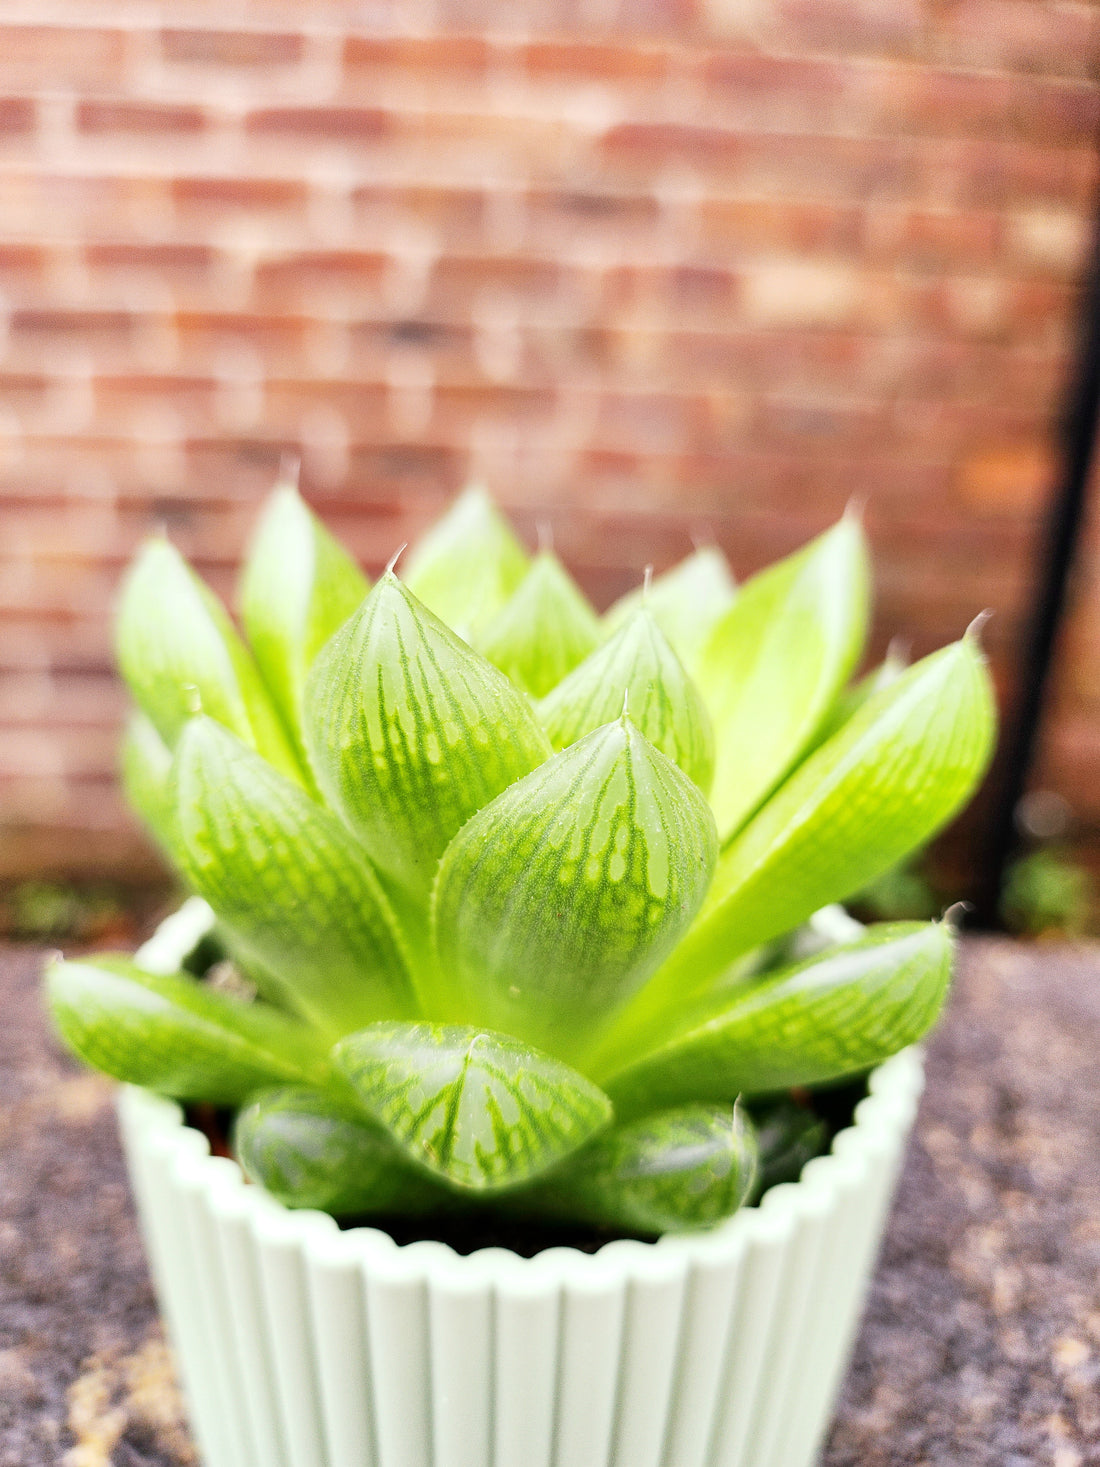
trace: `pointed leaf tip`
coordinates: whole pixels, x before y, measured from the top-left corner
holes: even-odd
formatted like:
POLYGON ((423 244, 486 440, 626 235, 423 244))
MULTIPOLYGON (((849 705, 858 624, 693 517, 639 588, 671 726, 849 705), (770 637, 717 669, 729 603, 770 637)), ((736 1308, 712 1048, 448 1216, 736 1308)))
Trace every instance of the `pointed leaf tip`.
POLYGON ((249 550, 241 578, 239 598, 243 624, 265 682, 305 764, 302 730, 305 683, 310 667, 322 646, 362 602, 370 584, 354 561, 311 512, 292 482, 279 484, 268 497, 249 550))
POLYGON ((528 556, 483 486, 475 484, 467 488, 412 549, 405 578, 407 585, 432 612, 464 637, 476 636, 500 609, 521 582, 528 565, 528 556))
POLYGON ((996 711, 989 675, 982 657, 965 638, 923 659, 874 695, 838 731, 807 758, 721 855, 705 912, 643 997, 653 1004, 704 985, 743 952, 786 931, 828 903, 845 900, 933 836, 967 801, 986 770, 995 739, 996 711))
POLYGON ((417 900, 426 899, 442 849, 466 820, 508 785, 541 763, 551 751, 526 698, 512 683, 422 604, 408 586, 391 573, 384 576, 319 657, 309 680, 307 741, 317 779, 326 798, 358 835, 375 865, 397 886, 417 900))
POLYGON ((826 1084, 872 1067, 924 1035, 938 1016, 950 983, 954 940, 950 927, 935 922, 881 924, 870 927, 862 937, 768 974, 730 994, 701 997, 672 1020, 668 1014, 645 1030, 615 1037, 616 1052, 596 1064, 621 1115, 629 1115, 662 1104, 720 1100, 732 1094, 774 1094, 792 1087, 826 1084))
POLYGON ((862 654, 869 609, 869 571, 866 544, 859 523, 846 517, 799 551, 758 574, 741 588, 736 600, 715 627, 698 661, 698 682, 713 718, 717 755, 712 800, 722 840, 729 840, 804 754, 862 654))
POLYGON ((964 924, 967 916, 973 909, 972 903, 965 901, 959 901, 950 905, 943 914, 942 920, 944 924, 954 932, 958 932, 964 924))
POLYGON ((535 1178, 583 1145, 612 1119, 611 1103, 597 1086, 556 1059, 508 1036, 472 1027, 421 1023, 373 1025, 340 1041, 333 1051, 334 1062, 350 1083, 359 1105, 391 1134, 410 1159, 458 1189, 484 1193, 504 1191, 535 1178))
POLYGON ((140 549, 123 582, 117 622, 117 649, 120 668, 136 702, 171 749, 194 713, 196 690, 203 710, 256 749, 269 761, 295 779, 303 779, 303 770, 249 651, 242 642, 224 607, 167 540, 151 539, 140 549))
POLYGON ((714 766, 714 743, 710 718, 701 695, 648 607, 638 605, 617 630, 540 703, 537 715, 555 747, 561 749, 628 712, 634 724, 654 746, 677 764, 704 792, 709 789, 714 766))
POLYGON ((995 614, 994 609, 986 608, 975 616, 964 632, 964 639, 982 650, 982 633, 985 627, 995 614))
POLYGON ((605 1133, 537 1189, 531 1203, 551 1214, 601 1227, 645 1235, 709 1227, 734 1213, 750 1197, 757 1171, 758 1149, 753 1125, 740 1105, 694 1105, 681 1106, 617 1126, 605 1133))
POLYGON ((604 618, 605 631, 613 633, 642 605, 651 613, 687 668, 693 672, 700 653, 713 628, 732 603, 736 594, 734 582, 724 555, 715 545, 701 547, 669 570, 655 578, 652 565, 646 568, 642 584, 626 594, 609 609, 604 618))
POLYGON ((517 685, 539 699, 563 680, 602 640, 599 620, 579 587, 551 551, 540 550, 514 593, 477 639, 479 650, 517 685))

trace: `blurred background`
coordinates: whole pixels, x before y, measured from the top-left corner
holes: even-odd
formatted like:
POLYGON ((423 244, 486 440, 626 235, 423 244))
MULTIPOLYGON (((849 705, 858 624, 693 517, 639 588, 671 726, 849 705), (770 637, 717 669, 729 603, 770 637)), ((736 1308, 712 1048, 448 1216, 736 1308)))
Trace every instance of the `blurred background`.
MULTIPOLYGON (((879 570, 875 654, 900 635, 916 657, 959 634, 980 608, 996 610, 985 634, 1005 711, 1018 707, 1048 518, 1065 473, 1059 426, 1075 378, 1096 193, 1100 6, 1077 0, 315 0, 307 6, 257 0, 4 0, 0 15, 0 924, 19 936, 112 934, 163 872, 117 794, 114 763, 122 697, 111 666, 111 609, 120 573, 139 540, 161 525, 221 592, 230 596, 241 549, 284 451, 300 454, 305 496, 373 572, 428 523, 471 476, 484 479, 528 539, 548 520, 559 553, 600 606, 704 537, 718 540, 741 578, 825 528, 853 495, 864 499, 879 570)), ((1008 919, 1023 930, 1095 928, 1091 868, 1100 866, 1100 519, 1086 516, 1023 818, 1027 863, 1012 869, 1008 919)), ((997 803, 996 784, 938 852, 867 897, 881 911, 939 910, 943 895, 977 881, 997 803)))

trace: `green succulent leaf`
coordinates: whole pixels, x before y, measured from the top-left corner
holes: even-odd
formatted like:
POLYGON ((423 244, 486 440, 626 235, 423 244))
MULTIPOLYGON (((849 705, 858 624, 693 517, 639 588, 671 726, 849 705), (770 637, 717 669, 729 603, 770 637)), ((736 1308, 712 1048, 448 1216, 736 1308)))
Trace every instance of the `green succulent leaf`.
POLYGON ((184 732, 176 752, 175 779, 181 867, 190 883, 209 903, 243 955, 280 980, 283 998, 330 1035, 346 1032, 379 1017, 410 1016, 416 1012, 407 963, 393 912, 364 853, 341 822, 210 718, 196 718, 184 732))
POLYGON ((315 1035, 267 1006, 241 1004, 183 975, 151 975, 123 957, 101 953, 84 960, 55 960, 46 971, 47 998, 55 1026, 67 1046, 89 1065, 117 1079, 144 1086, 179 1099, 199 1099, 224 1104, 238 1104, 258 1088, 285 1081, 316 1080, 326 1069, 315 1035))
POLYGON ((317 1208, 338 1217, 421 1215, 445 1210, 451 1200, 447 1192, 410 1164, 388 1133, 324 1091, 291 1085, 259 1094, 238 1116, 234 1128, 234 1153, 247 1175, 290 1208, 317 1208))
POLYGON ((224 725, 284 773, 300 781, 305 775, 249 651, 243 644, 223 606, 167 540, 155 539, 144 544, 124 583, 117 627, 117 648, 121 671, 136 701, 167 745, 172 749, 185 725, 198 708, 224 725))
POLYGON ((625 701, 632 720, 649 741, 683 770, 704 792, 709 788, 714 766, 714 743, 710 717, 700 694, 648 607, 638 607, 603 646, 599 647, 542 701, 536 712, 555 749, 564 748, 620 715, 625 701))
POLYGON ((818 730, 814 740, 815 747, 823 743, 835 733, 877 693, 888 687, 902 675, 908 666, 907 658, 899 647, 892 644, 883 661, 858 681, 841 692, 825 720, 818 730))
POLYGON ((922 1037, 938 1016, 949 987, 953 952, 953 929, 946 922, 881 924, 868 928, 866 936, 760 978, 710 1011, 706 999, 698 1001, 688 1018, 662 1028, 655 1023, 592 1066, 612 1095, 618 1114, 630 1114, 662 1104, 722 1100, 738 1094, 767 1094, 798 1086, 820 1085, 862 1072, 922 1037))
POLYGON ((599 619, 577 585, 550 550, 543 550, 535 558, 519 586, 478 638, 478 647, 486 657, 520 687, 538 699, 550 691, 598 645, 602 636, 599 619))
POLYGON ((306 507, 293 483, 279 483, 268 499, 244 568, 240 589, 240 613, 253 652, 267 686, 286 723, 300 743, 304 694, 308 670, 323 645, 357 608, 369 590, 369 582, 352 559, 306 507))
POLYGON ((125 729, 121 753, 121 767, 124 790, 128 801, 165 854, 174 861, 175 831, 174 803, 171 785, 172 754, 149 719, 138 710, 130 712, 125 729))
POLYGON ((718 547, 706 546, 701 548, 652 581, 648 587, 639 586, 622 597, 605 614, 604 623, 606 632, 616 632, 642 604, 652 614, 686 667, 693 670, 711 632, 732 605, 736 596, 736 586, 725 557, 718 547))
POLYGON ((692 1104, 661 1111, 611 1129, 586 1148, 538 1188, 528 1201, 542 1213, 630 1233, 655 1234, 710 1227, 736 1212, 753 1190, 758 1154, 754 1129, 741 1106, 692 1104))
POLYGON ((340 1041, 333 1050, 333 1061, 350 1083, 360 1106, 388 1131, 413 1161, 454 1187, 469 1192, 491 1193, 515 1188, 542 1174, 588 1141, 612 1119, 609 1099, 594 1084, 556 1059, 508 1036, 464 1026, 377 1023, 340 1041))
POLYGON ((969 798, 988 764, 995 732, 995 706, 985 662, 975 637, 970 635, 922 660, 870 699, 835 735, 805 761, 721 856, 703 914, 642 1000, 655 1010, 713 982, 740 954, 787 931, 830 902, 844 900, 930 838, 969 798))
POLYGON ((750 1110, 757 1135, 760 1159, 753 1195, 757 1198, 772 1186, 798 1181, 807 1162, 826 1151, 829 1140, 829 1129, 825 1121, 812 1110, 788 1097, 783 1097, 753 1105, 750 1110))
POLYGON ((527 572, 528 556, 482 486, 468 487, 443 517, 424 536, 409 557, 406 579, 410 589, 429 609, 466 639, 477 635, 508 600, 527 572))
POLYGON ((714 628, 701 655, 695 675, 714 719, 717 754, 712 800, 721 837, 726 840, 737 831, 804 753, 861 655, 868 617, 869 583, 866 548, 861 528, 855 517, 848 516, 804 549, 760 573, 742 587, 734 603, 714 628))
POLYGON ((433 897, 433 926, 439 971, 458 1004, 456 1017, 512 1033, 568 1056, 648 976, 677 943, 704 899, 717 852, 713 818, 698 788, 624 717, 585 737, 506 790, 465 825, 443 855, 433 897))
POLYGON ((441 853, 464 822, 502 790, 542 762, 551 751, 525 696, 502 674, 423 606, 389 571, 317 659, 309 684, 308 745, 320 788, 359 837, 379 870, 396 886, 420 901, 427 897, 441 853))

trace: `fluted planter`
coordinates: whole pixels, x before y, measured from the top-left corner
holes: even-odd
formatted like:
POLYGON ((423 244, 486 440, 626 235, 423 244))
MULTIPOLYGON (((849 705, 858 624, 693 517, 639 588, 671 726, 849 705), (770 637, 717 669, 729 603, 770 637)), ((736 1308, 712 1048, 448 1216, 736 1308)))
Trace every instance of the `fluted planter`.
MULTIPOLYGON (((210 1155, 205 1136, 186 1126, 178 1105, 126 1086, 118 1101, 123 1137, 154 1280, 177 1354, 194 1430, 206 1467, 805 1467, 815 1459, 832 1412, 922 1081, 920 1055, 909 1049, 876 1069, 851 1125, 837 1136, 830 1154, 809 1162, 799 1183, 781 1185, 710 1233, 610 1243, 594 1254, 558 1247, 528 1259, 494 1247, 464 1257, 434 1241, 401 1246, 373 1227, 343 1231, 325 1214, 287 1209, 244 1179, 236 1162, 210 1155)), ((180 961, 197 932, 195 911, 189 924, 182 913, 143 952, 150 967, 180 961)))

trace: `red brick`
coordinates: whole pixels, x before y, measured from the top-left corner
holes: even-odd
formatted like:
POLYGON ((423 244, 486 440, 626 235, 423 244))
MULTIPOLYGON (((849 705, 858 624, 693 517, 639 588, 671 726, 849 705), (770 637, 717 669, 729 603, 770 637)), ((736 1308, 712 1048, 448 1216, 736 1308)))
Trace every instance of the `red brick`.
POLYGON ((264 137, 339 142, 347 140, 361 141, 379 138, 387 134, 389 123, 387 112, 379 108, 323 107, 275 107, 250 112, 244 121, 248 133, 257 137, 264 137))
POLYGON ((402 352, 414 351, 429 356, 438 382, 469 381, 479 375, 474 342, 476 336, 472 326, 413 318, 399 319, 364 319, 353 323, 349 329, 349 371, 361 375, 373 374, 381 378, 390 363, 402 352))
POLYGON ((1090 141, 1100 120, 1100 100, 1094 87, 1080 82, 1042 79, 1009 73, 953 71, 913 67, 902 73, 885 69, 877 76, 875 125, 879 130, 894 129, 935 137, 985 138, 1000 143, 1016 139, 1045 147, 1060 145, 1080 146, 1090 141))
POLYGON ((91 134, 134 133, 163 136, 175 134, 192 135, 202 131, 206 123, 204 110, 198 106, 172 105, 115 101, 83 101, 77 107, 76 124, 80 132, 91 134))
MULTIPOLYGON (((678 40, 697 29, 700 18, 700 8, 696 0, 621 0, 614 14, 614 31, 622 31, 633 38, 640 37, 647 43, 654 36, 666 35, 678 40)), ((582 5, 577 18, 577 8, 572 8, 570 14, 571 28, 583 29, 585 24, 591 24, 589 7, 582 5)), ((546 29, 564 29, 559 26, 546 29)))
POLYGON ((70 311, 54 309, 27 309, 14 310, 10 320, 11 339, 15 345, 65 343, 91 346, 127 342, 133 337, 134 317, 125 311, 70 311))
POLYGON ((883 260, 912 269, 925 270, 956 270, 976 265, 992 266, 998 259, 1003 245, 1004 227, 1002 215, 992 210, 961 211, 943 210, 882 209, 869 214, 866 227, 867 252, 877 262, 883 260))
POLYGON ((506 256, 446 256, 436 263, 429 290, 429 304, 456 313, 460 320, 469 320, 471 306, 479 292, 506 292, 513 298, 532 304, 547 304, 560 289, 563 281, 563 271, 556 261, 521 255, 506 256))
POLYGON ((483 188, 442 184, 419 184, 411 182, 396 184, 367 183, 351 190, 351 201, 357 219, 365 225, 380 224, 384 226, 411 221, 429 226, 443 239, 452 242, 480 239, 486 208, 486 194, 483 188))
POLYGON ((1091 208, 1094 189, 1100 169, 1094 148, 1045 148, 1024 144, 951 139, 936 145, 940 169, 950 180, 951 202, 959 207, 1010 208, 1045 204, 1091 208))
POLYGON ((651 231, 659 222, 661 215, 659 202, 654 194, 645 192, 602 190, 593 188, 559 189, 536 188, 526 195, 526 214, 533 237, 545 240, 544 228, 564 232, 571 239, 581 230, 591 230, 603 237, 651 231))
POLYGON ((208 430, 216 424, 217 382, 207 377, 167 376, 144 372, 127 375, 122 374, 100 375, 94 381, 97 414, 100 420, 129 426, 137 423, 150 408, 159 406, 168 409, 179 422, 182 433, 192 434, 208 430))
POLYGON ((1094 78, 1100 46, 1100 16, 1094 6, 1062 3, 1037 4, 1032 0, 955 0, 930 31, 929 39, 934 52, 955 64, 995 67, 1057 76, 1094 78))
POLYGON ((257 308, 266 311, 308 311, 320 301, 338 292, 363 298, 364 304, 373 299, 385 273, 387 257, 379 253, 348 250, 316 250, 299 252, 257 263, 254 274, 254 300, 257 308))
POLYGON ((151 228, 162 229, 170 218, 172 181, 163 177, 113 174, 110 170, 83 174, 55 172, 44 166, 0 182, 4 198, 4 223, 10 233, 46 241, 70 242, 74 238, 118 237, 120 232, 133 231, 143 238, 151 228))
POLYGON ((304 180, 248 177, 181 177, 173 180, 171 186, 172 198, 184 215, 201 212, 220 221, 228 211, 237 211, 252 214, 290 214, 304 211, 309 195, 308 187, 304 180))
POLYGON ((5 407, 22 417, 41 409, 47 398, 52 379, 46 373, 16 372, 5 370, 0 373, 0 399, 5 407))
POLYGON ((433 434, 443 443, 469 441, 469 432, 476 420, 487 415, 497 416, 519 424, 529 430, 552 417, 556 404, 555 394, 549 391, 491 384, 471 384, 466 386, 440 387, 434 394, 433 434))
MULTIPOLYGON (((806 132, 851 131, 853 118, 862 117, 867 113, 867 97, 878 74, 874 69, 829 55, 823 58, 766 54, 754 49, 707 53, 688 63, 688 73, 704 90, 706 119, 752 131, 796 130, 806 132)), ((894 68, 882 68, 883 72, 894 76, 894 68)))
POLYGON ((36 123, 36 108, 33 99, 18 97, 0 98, 0 136, 11 136, 28 134, 34 131, 36 123))
POLYGON ((163 885, 166 875, 162 859, 154 852, 132 818, 125 817, 117 791, 103 791, 115 824, 109 825, 101 818, 95 830, 79 825, 86 808, 86 796, 69 802, 64 824, 47 824, 40 806, 36 817, 21 824, 6 816, 3 820, 3 839, 0 844, 0 878, 10 881, 24 879, 30 872, 44 879, 140 882, 144 885, 163 885))
POLYGON ((1032 442, 1015 445, 989 447, 976 451, 959 465, 958 491, 967 504, 983 514, 1010 514, 1034 511, 1046 502, 1054 484, 1057 466, 1049 444, 1032 442))
POLYGON ((85 258, 90 266, 98 268, 143 271, 160 271, 172 274, 198 272, 208 269, 216 258, 215 252, 210 245, 170 241, 165 243, 110 242, 90 244, 84 249, 85 258))
POLYGON ((345 72, 354 82, 356 73, 362 72, 375 81, 380 74, 393 70, 401 73, 443 78, 459 75, 466 79, 484 74, 494 50, 487 38, 469 35, 385 36, 351 36, 347 37, 343 44, 343 60, 345 72))
POLYGON ((122 30, 82 26, 78 24, 28 25, 4 23, 0 48, 0 87, 53 91, 62 88, 78 88, 84 91, 117 91, 125 60, 126 36, 122 30))
POLYGON ((647 122, 627 122, 611 128, 602 140, 601 151, 611 163, 628 162, 651 169, 673 163, 690 163, 716 170, 731 171, 737 167, 742 154, 741 139, 733 132, 698 124, 647 122))
POLYGON ((32 673, 8 671, 0 674, 0 702, 10 723, 19 727, 37 724, 47 718, 51 725, 116 727, 126 704, 116 675, 105 672, 59 677, 44 677, 32 673))
POLYGON ((923 41, 926 22, 924 9, 918 0, 778 0, 772 22, 772 31, 792 49, 822 50, 828 53, 900 57, 916 55, 923 41))
POLYGON ((304 44, 301 34, 262 31, 229 31, 173 28, 160 31, 160 43, 163 56, 169 62, 190 65, 247 68, 264 68, 294 65, 301 60, 304 44))
POLYGON ((858 204, 820 204, 778 200, 719 197, 704 197, 696 209, 707 244, 736 252, 769 250, 780 251, 856 250, 863 232, 863 211, 858 204))
POLYGON ((301 434, 303 421, 316 408, 332 409, 342 417, 353 437, 371 437, 376 439, 385 433, 387 427, 386 406, 386 389, 383 384, 299 379, 271 381, 267 384, 266 401, 267 419, 273 429, 295 436, 301 434))
POLYGON ((180 371, 200 374, 215 371, 227 355, 243 348, 258 354, 264 373, 288 375, 300 369, 311 322, 303 315, 275 315, 266 313, 216 312, 209 310, 178 311, 172 319, 178 347, 180 371))
POLYGON ((669 75, 670 59, 666 47, 634 43, 628 46, 559 40, 537 40, 523 47, 522 60, 528 75, 536 80, 559 79, 572 86, 579 82, 654 83, 663 81, 669 75))

